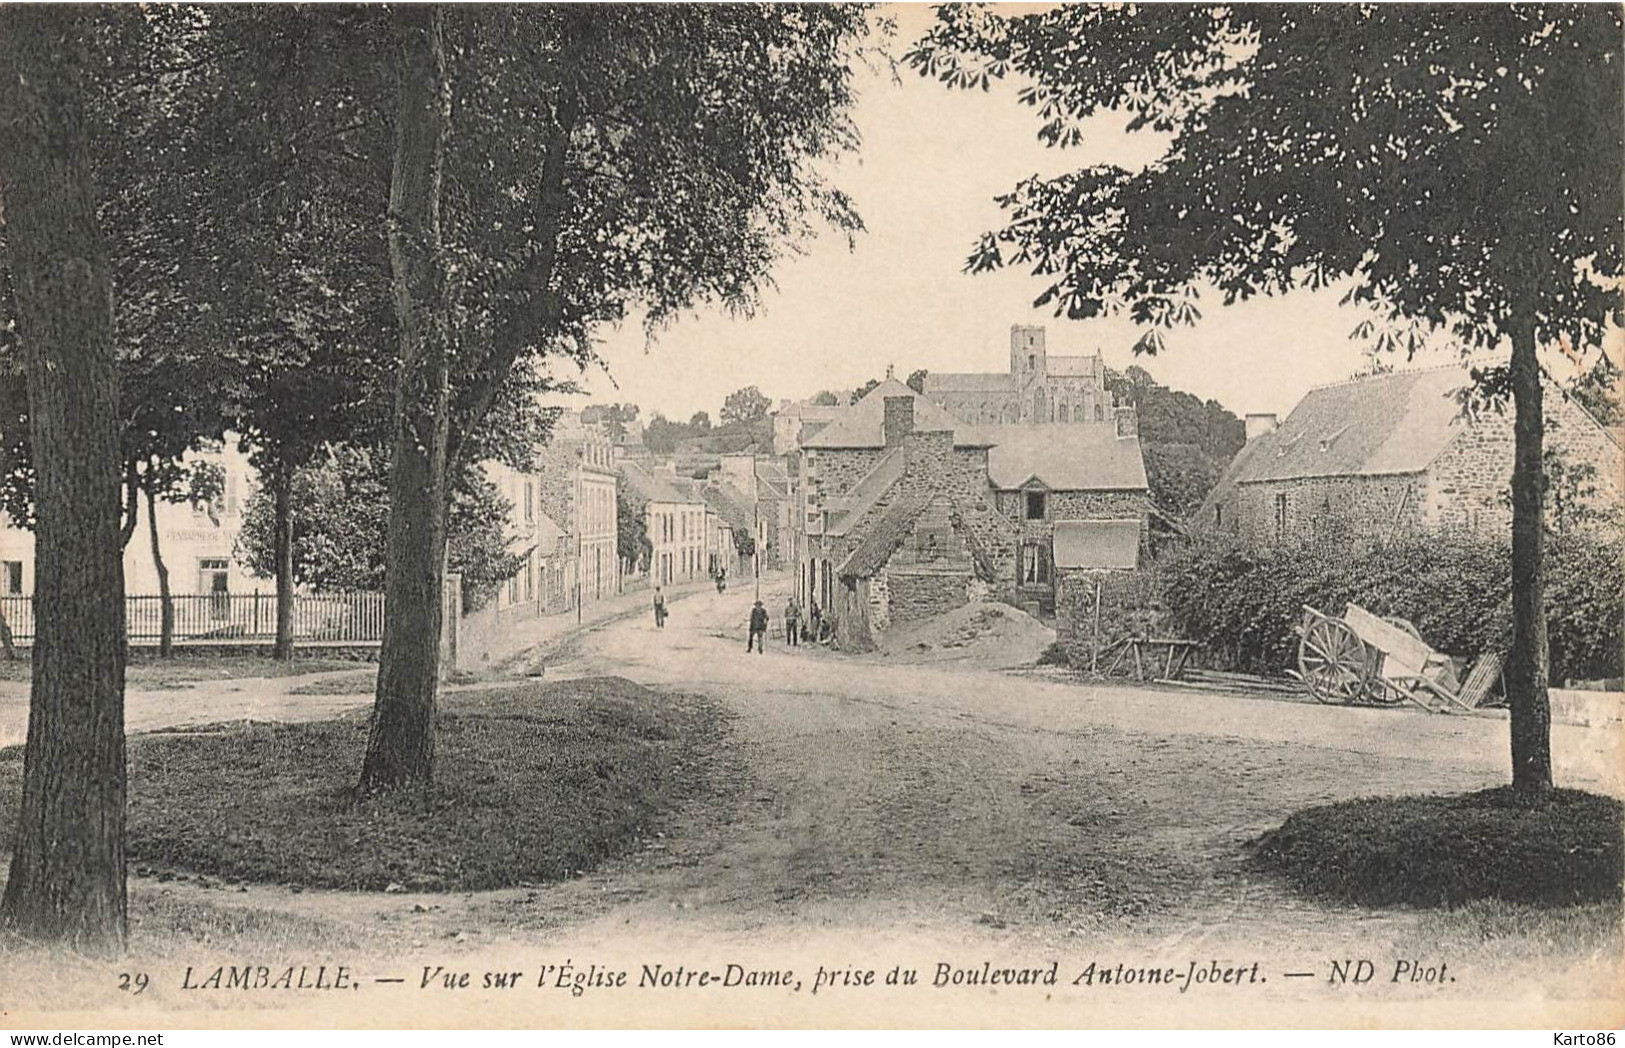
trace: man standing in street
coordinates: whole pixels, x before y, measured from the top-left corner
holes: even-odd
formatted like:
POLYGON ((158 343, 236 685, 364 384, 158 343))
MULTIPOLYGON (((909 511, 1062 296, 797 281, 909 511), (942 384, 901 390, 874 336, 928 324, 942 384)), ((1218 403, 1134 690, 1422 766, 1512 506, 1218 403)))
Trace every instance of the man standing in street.
POLYGON ((654 591, 653 600, 653 606, 655 621, 657 628, 663 629, 666 616, 665 600, 662 592, 660 588, 656 587, 654 591))
POLYGON ((769 623, 769 618, 762 601, 757 600, 751 610, 749 622, 749 632, 747 642, 747 652, 751 651, 753 644, 757 653, 762 653, 765 636, 769 623))
POLYGON ((788 601, 784 613, 785 633, 787 645, 798 646, 799 609, 793 594, 788 601))

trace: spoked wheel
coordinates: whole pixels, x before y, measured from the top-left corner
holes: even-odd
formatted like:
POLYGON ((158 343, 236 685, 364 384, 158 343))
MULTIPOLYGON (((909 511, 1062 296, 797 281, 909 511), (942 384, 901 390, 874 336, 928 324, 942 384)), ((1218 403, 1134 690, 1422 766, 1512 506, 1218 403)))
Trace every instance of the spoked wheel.
POLYGON ((1317 700, 1330 704, 1354 704, 1365 698, 1370 690, 1372 667, 1365 645, 1344 622, 1323 618, 1304 630, 1299 649, 1299 670, 1306 685, 1317 700))

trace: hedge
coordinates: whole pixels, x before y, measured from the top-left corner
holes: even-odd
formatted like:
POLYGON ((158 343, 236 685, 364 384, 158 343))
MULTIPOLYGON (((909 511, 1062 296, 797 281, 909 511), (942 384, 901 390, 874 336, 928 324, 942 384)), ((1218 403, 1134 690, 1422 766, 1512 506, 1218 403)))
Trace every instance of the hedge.
MULTIPOLYGON (((1407 618, 1435 650, 1471 659, 1486 651, 1505 651, 1511 640, 1509 543, 1465 534, 1423 533, 1372 545, 1337 536, 1269 549, 1247 549, 1226 536, 1194 539, 1167 553, 1157 565, 1171 628, 1205 644, 1208 661, 1216 667, 1271 675, 1295 667, 1298 639, 1293 632, 1305 603, 1335 616, 1351 601, 1379 615, 1407 618)), ((1546 582, 1551 680, 1620 677, 1625 635, 1625 571, 1620 540, 1595 533, 1548 537, 1546 582)))

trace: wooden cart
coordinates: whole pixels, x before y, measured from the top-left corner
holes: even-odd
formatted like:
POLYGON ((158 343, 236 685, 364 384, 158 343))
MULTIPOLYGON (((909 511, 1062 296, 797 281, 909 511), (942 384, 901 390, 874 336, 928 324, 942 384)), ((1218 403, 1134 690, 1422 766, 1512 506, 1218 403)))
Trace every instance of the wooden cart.
POLYGON ((1409 701, 1433 712, 1471 711, 1484 699, 1500 677, 1501 655, 1488 652, 1474 664, 1465 684, 1458 682, 1453 661, 1429 647, 1412 624, 1402 619, 1380 617, 1351 602, 1340 619, 1303 605, 1304 617, 1296 629, 1300 637, 1298 668, 1300 679, 1315 698, 1325 703, 1388 705, 1409 701))

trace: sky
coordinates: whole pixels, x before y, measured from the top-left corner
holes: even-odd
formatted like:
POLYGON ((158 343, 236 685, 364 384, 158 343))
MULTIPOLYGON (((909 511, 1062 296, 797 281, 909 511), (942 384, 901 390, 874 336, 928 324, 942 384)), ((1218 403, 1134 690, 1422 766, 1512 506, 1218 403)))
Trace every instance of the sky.
MULTIPOLYGON (((1154 358, 1134 357, 1130 348, 1142 332, 1124 317, 1072 322, 1030 305, 1046 283, 1017 269, 969 276, 961 267, 980 233, 1003 225, 995 197, 1024 178, 1107 161, 1136 168, 1160 154, 1167 140, 1153 133, 1127 134, 1120 120, 1098 119, 1080 148, 1046 149, 1035 137, 1040 122, 1010 87, 958 92, 903 69, 859 72, 854 116, 863 140, 860 150, 831 169, 834 182, 851 194, 867 227, 850 250, 845 238, 827 234, 775 268, 775 284, 750 319, 706 309, 676 320, 649 343, 638 320, 601 333, 600 354, 609 371, 585 376, 590 402, 629 401, 681 421, 701 409, 715 417, 727 393, 752 384, 774 400, 809 397, 820 389, 850 389, 893 368, 900 379, 919 367, 935 371, 1004 371, 1011 324, 1044 324, 1050 354, 1103 353, 1107 366, 1120 369, 1137 362, 1163 383, 1219 402, 1236 413, 1272 412, 1284 415, 1310 387, 1346 379, 1363 363, 1360 345, 1348 337, 1361 315, 1337 305, 1340 291, 1302 292, 1225 307, 1215 299, 1200 302, 1204 317, 1195 327, 1166 330, 1167 351, 1154 358)), ((925 8, 911 8, 900 15, 898 52, 919 30, 925 8)))

